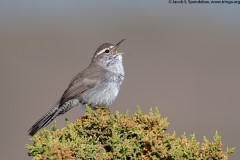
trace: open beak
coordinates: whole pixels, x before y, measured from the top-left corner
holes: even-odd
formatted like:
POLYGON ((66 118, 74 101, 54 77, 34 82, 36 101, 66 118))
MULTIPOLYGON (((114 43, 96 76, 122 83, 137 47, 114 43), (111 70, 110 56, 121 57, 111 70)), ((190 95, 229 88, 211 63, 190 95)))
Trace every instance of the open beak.
POLYGON ((116 54, 118 54, 118 48, 123 41, 125 41, 125 39, 123 39, 115 45, 113 49, 113 53, 116 54))

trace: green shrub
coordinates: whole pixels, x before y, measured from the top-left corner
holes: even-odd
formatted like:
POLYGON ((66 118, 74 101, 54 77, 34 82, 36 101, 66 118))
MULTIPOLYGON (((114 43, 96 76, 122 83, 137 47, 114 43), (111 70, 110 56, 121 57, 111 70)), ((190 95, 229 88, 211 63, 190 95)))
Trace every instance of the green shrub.
POLYGON ((107 110, 98 110, 95 112, 88 107, 85 114, 82 118, 78 119, 73 123, 66 121, 66 127, 61 129, 57 129, 55 124, 52 126, 51 131, 44 129, 38 132, 35 136, 31 138, 33 145, 27 145, 26 147, 29 151, 29 156, 32 156, 34 160, 51 159, 77 159, 81 160, 90 159, 125 159, 129 160, 138 159, 144 159, 148 160, 152 159, 177 160, 197 160, 210 158, 214 160, 220 159, 227 160, 229 154, 234 152, 234 148, 227 149, 227 151, 222 151, 221 137, 216 133, 214 137, 214 142, 209 142, 205 137, 203 140, 203 144, 201 146, 195 139, 194 135, 192 135, 188 138, 184 135, 177 137, 175 133, 171 134, 165 132, 168 126, 167 118, 161 118, 161 117, 157 109, 155 114, 152 109, 148 115, 143 115, 139 108, 132 118, 127 113, 123 115, 117 112, 115 115, 110 115, 107 110))

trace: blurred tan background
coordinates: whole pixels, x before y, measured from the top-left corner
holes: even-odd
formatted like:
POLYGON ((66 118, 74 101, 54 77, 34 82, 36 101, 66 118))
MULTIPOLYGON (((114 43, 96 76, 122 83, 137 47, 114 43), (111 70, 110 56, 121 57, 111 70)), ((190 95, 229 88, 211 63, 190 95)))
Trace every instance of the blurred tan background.
MULTIPOLYGON (((68 1, 61 0, 45 1, 13 1, 1 0, 0 5, 0 87, 1 114, 0 118, 1 128, 1 147, 0 151, 1 159, 31 159, 24 148, 30 137, 26 134, 29 127, 48 110, 60 97, 73 76, 88 66, 93 55, 98 46, 105 42, 115 43, 124 38, 128 39, 120 46, 120 51, 130 54, 124 56, 126 78, 119 95, 111 109, 112 113, 118 110, 123 113, 128 109, 131 114, 135 112, 138 104, 146 114, 151 107, 158 106, 162 116, 167 117, 170 123, 168 132, 176 131, 178 135, 196 133, 196 138, 200 141, 204 135, 211 140, 217 130, 222 137, 223 147, 237 147, 236 151, 229 159, 239 159, 240 111, 240 62, 239 44, 240 40, 240 16, 239 5, 177 5, 169 4, 168 0, 158 1, 92 1, 84 2, 76 0, 68 1)), ((66 117, 72 121, 84 114, 79 108, 74 108, 66 114, 57 118, 57 125, 62 128, 66 117)))

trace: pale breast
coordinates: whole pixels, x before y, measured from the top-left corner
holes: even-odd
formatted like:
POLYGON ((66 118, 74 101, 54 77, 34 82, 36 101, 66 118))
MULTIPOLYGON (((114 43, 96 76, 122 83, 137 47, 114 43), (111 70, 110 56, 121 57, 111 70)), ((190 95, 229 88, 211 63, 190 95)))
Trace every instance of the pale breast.
POLYGON ((109 78, 107 78, 102 82, 100 84, 81 95, 80 99, 85 103, 86 103, 93 107, 96 106, 101 107, 110 106, 113 102, 117 96, 119 92, 120 86, 122 84, 124 77, 125 76, 119 75, 115 75, 113 76, 109 76, 109 78))

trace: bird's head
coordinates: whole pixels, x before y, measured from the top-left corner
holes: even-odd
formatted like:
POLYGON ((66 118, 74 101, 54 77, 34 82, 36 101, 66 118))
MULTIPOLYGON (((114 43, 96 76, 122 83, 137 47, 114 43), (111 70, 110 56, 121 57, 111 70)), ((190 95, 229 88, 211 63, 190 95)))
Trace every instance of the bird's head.
POLYGON ((96 63, 107 67, 113 65, 117 63, 122 62, 122 55, 123 53, 118 52, 118 48, 120 45, 125 39, 123 39, 115 45, 114 45, 110 43, 105 43, 100 46, 99 46, 92 59, 92 63, 96 63))

